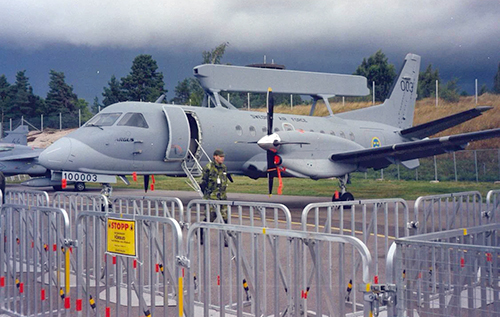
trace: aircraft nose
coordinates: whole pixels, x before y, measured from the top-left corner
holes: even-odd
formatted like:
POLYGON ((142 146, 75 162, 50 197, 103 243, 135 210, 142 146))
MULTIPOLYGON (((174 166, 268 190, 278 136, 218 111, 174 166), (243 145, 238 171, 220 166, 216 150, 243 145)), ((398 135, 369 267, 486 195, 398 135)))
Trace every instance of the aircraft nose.
POLYGON ((72 143, 70 138, 64 137, 55 142, 43 151, 39 156, 39 160, 40 164, 49 169, 54 170, 63 170, 66 163, 71 152, 72 143))

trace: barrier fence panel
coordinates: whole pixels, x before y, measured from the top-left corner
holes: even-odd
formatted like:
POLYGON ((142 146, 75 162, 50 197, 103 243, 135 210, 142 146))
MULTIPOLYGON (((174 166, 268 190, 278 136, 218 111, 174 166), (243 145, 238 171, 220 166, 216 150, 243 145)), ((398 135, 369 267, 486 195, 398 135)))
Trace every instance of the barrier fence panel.
MULTIPOLYGON (((210 200, 197 199, 189 202, 186 209, 186 217, 187 223, 183 228, 186 235, 191 224, 197 222, 205 222, 211 220, 217 223, 223 223, 223 214, 227 214, 227 223, 241 225, 262 227, 279 228, 291 230, 292 226, 291 219, 291 214, 288 208, 284 204, 232 201, 210 200)), ((273 246, 273 241, 267 236, 267 241, 259 246, 252 240, 248 246, 249 250, 248 257, 243 258, 242 265, 247 272, 255 261, 256 252, 261 252, 265 258, 268 253, 267 249, 273 246)), ((204 249, 203 240, 211 240, 210 231, 205 232, 201 229, 197 236, 195 247, 199 253, 204 249)), ((291 273, 289 267, 292 259, 288 259, 285 265, 280 262, 278 268, 282 281, 289 280, 291 273)), ((199 271, 195 273, 195 276, 201 276, 202 263, 203 259, 200 256, 195 259, 198 262, 196 266, 199 271)), ((230 256, 235 251, 225 247, 223 251, 226 256, 230 256)), ((231 261, 228 267, 229 272, 233 272, 236 268, 231 261)), ((253 276, 246 276, 246 283, 253 284, 253 276)), ((223 237, 225 245, 229 245, 229 237, 225 234, 223 237)), ((229 293, 230 302, 233 302, 236 293, 229 293)), ((233 274, 228 274, 229 278, 229 283, 234 284, 233 274)), ((201 293, 196 293, 196 300, 201 301, 201 293)), ((212 284, 217 281, 209 279, 207 283, 212 284)), ((283 248, 290 248, 290 245, 284 245, 283 248)))
POLYGON ((183 251, 181 243, 182 237, 180 225, 172 218, 134 214, 106 213, 89 211, 79 213, 76 223, 77 229, 77 269, 78 275, 76 293, 76 311, 78 315, 95 316, 183 316, 183 281, 180 267, 183 251))
MULTIPOLYGON (((329 266, 328 257, 337 257, 339 252, 355 253, 362 263, 362 272, 359 283, 369 284, 370 278, 371 255, 366 246, 358 239, 353 236, 306 232, 285 229, 218 223, 201 222, 192 224, 187 234, 186 247, 186 262, 190 264, 186 272, 186 312, 187 316, 345 316, 344 298, 351 294, 338 280, 342 280, 341 271, 329 266), (201 231, 211 238, 205 240, 202 248, 198 250, 196 242, 201 231), (326 275, 335 275, 332 284, 326 282, 326 275), (287 274, 283 274, 279 267, 284 267, 287 274), (244 264, 249 257, 253 259, 247 265, 244 264), (261 246, 269 244, 268 248, 264 250, 261 246), (251 250, 251 243, 255 244, 255 249, 251 250), (227 248, 224 244, 227 237, 227 248), (313 278, 309 278, 314 270, 313 278)), ((371 312, 371 306, 369 302, 359 309, 368 317, 371 312)))
POLYGON ((489 223, 500 223, 500 190, 491 190, 487 193, 486 202, 487 205, 486 212, 484 215, 487 219, 489 223))
POLYGON ((12 204, 26 205, 33 206, 42 206, 49 207, 49 197, 48 193, 44 191, 32 190, 8 189, 6 191, 5 203, 12 204))
POLYGON ((291 229, 291 215, 289 209, 284 204, 235 201, 213 200, 196 199, 189 202, 186 209, 186 218, 187 223, 191 223, 205 221, 210 218, 210 212, 215 213, 218 222, 222 222, 222 213, 227 213, 228 224, 233 224, 291 229))
POLYGON ((70 288, 69 257, 72 242, 69 238, 69 218, 64 209, 36 206, 6 204, 0 210, 0 228, 2 239, 0 239, 0 312, 18 316, 39 315, 70 315, 70 288))
POLYGON ((412 234, 420 234, 480 225, 487 221, 482 219, 485 215, 482 209, 482 197, 480 193, 476 191, 427 196, 420 197, 415 201, 414 208, 414 218, 412 234))
POLYGON ((397 316, 497 316, 500 311, 500 274, 499 270, 500 246, 500 224, 489 224, 465 229, 458 229, 426 234, 396 240, 397 248, 394 259, 394 271, 397 290, 397 316))
POLYGON ((158 197, 136 196, 114 196, 110 199, 112 206, 113 212, 117 213, 132 214, 137 214, 153 216, 168 217, 176 219, 180 224, 184 223, 184 208, 182 202, 179 198, 171 197, 158 197))
MULTIPOLYGON (((373 260, 374 284, 382 283, 383 277, 387 275, 384 260, 391 244, 397 237, 404 237, 409 235, 409 207, 404 199, 381 199, 379 200, 366 200, 343 202, 314 203, 306 206, 302 212, 301 221, 303 230, 337 234, 358 237, 371 251, 374 256, 373 260)), ((346 296, 342 302, 351 307, 349 312, 356 313, 359 309, 362 298, 360 298, 359 281, 360 262, 354 253, 346 254, 341 252, 337 260, 329 257, 329 267, 338 266, 341 271, 342 280, 338 287, 351 288, 350 296, 346 296)), ((331 275, 327 275, 323 277, 329 284, 333 283, 331 275)), ((385 311, 385 306, 377 308, 385 311)))

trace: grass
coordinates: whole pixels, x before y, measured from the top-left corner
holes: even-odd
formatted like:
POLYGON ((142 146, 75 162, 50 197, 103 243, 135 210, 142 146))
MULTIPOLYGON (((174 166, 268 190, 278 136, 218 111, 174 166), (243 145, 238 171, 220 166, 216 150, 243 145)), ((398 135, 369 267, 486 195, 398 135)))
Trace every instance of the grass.
MULTIPOLYGON (((469 191, 479 191, 484 198, 489 190, 500 190, 500 184, 495 184, 491 182, 446 182, 432 183, 428 181, 407 181, 366 179, 356 176, 348 186, 348 190, 353 193, 356 199, 397 198, 401 198, 407 200, 413 200, 421 196, 433 195, 469 191)), ((313 196, 322 197, 331 197, 334 191, 339 189, 337 179, 325 179, 316 181, 308 179, 287 178, 283 180, 283 195, 313 196)), ((267 194, 267 179, 263 179, 253 180, 247 177, 241 176, 234 176, 234 183, 229 183, 228 192, 236 193, 267 194)), ((186 178, 180 177, 155 176, 156 181, 155 186, 155 190, 173 190, 188 191, 193 190, 186 184, 186 178)), ((122 183, 121 181, 114 185, 117 189, 126 187, 139 189, 143 187, 142 181, 139 177, 139 182, 133 182, 128 186, 122 183)), ((275 179, 273 194, 276 194, 279 180, 275 179)), ((96 184, 89 184, 89 186, 99 186, 96 184)))

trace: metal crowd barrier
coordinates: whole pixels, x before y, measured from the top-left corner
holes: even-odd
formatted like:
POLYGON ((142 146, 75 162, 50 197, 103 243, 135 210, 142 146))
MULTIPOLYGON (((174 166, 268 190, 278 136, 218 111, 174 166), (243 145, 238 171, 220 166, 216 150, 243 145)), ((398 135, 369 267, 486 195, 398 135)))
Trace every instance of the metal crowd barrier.
MULTIPOLYGON (((373 270, 376 283, 382 282, 382 278, 386 276, 384 260, 391 244, 394 239, 409 236, 409 209, 407 203, 402 199, 380 199, 378 200, 366 200, 343 202, 337 202, 315 203, 307 205, 304 209, 301 216, 302 230, 307 231, 322 232, 330 234, 334 233, 347 236, 358 237, 370 250, 373 256, 373 270)), ((360 260, 355 258, 355 253, 345 255, 341 251, 336 262, 330 255, 329 266, 338 266, 341 273, 343 287, 347 289, 349 284, 352 289, 351 295, 345 298, 345 305, 350 305, 349 313, 356 313, 363 304, 363 299, 359 292, 360 278, 359 280, 360 260)), ((333 283, 331 274, 324 277, 328 284, 333 283)))
POLYGON ((34 206, 42 206, 49 207, 49 197, 48 193, 44 191, 34 190, 9 189, 8 189, 7 188, 5 195, 5 204, 14 204, 34 206))
POLYGON ((468 228, 464 228, 424 234, 396 240, 397 247, 391 264, 389 263, 393 271, 397 289, 397 305, 390 315, 405 316, 497 316, 500 311, 500 224, 497 223, 468 228))
POLYGON ((183 281, 179 263, 182 263, 182 235, 180 226, 174 219, 166 217, 130 214, 106 213, 89 211, 79 213, 76 223, 77 229, 77 270, 78 274, 76 290, 76 311, 78 315, 109 316, 112 311, 114 316, 183 316, 183 281), (109 248, 115 243, 124 250, 109 248), (109 232, 114 228, 115 232, 109 232))
POLYGON ((169 217, 176 219, 180 223, 184 223, 184 208, 182 202, 179 198, 171 197, 158 197, 136 196, 112 196, 110 200, 111 202, 113 213, 136 214, 152 216, 169 217))
MULTIPOLYGON (((188 291, 186 297, 187 309, 186 316, 212 316, 216 314, 223 316, 306 316, 311 314, 315 316, 343 316, 345 296, 353 295, 338 281, 342 279, 341 272, 330 266, 328 257, 336 257, 330 251, 339 250, 356 253, 362 263, 362 282, 367 284, 370 280, 371 255, 365 245, 356 237, 300 231, 204 222, 192 224, 187 235, 186 248, 186 261, 190 264, 186 272, 186 283, 188 291), (197 235, 202 231, 211 233, 211 239, 206 239, 201 250, 196 247, 197 235), (327 275, 338 276, 331 284, 324 282, 327 275), (254 254, 249 254, 250 244, 255 244, 254 254), (252 256, 251 264, 245 267, 245 260, 252 256), (270 242, 269 247, 264 251, 262 247, 270 242), (285 267, 286 274, 282 274, 280 267, 285 267), (224 244, 225 236, 228 240, 227 248, 224 244), (315 272, 310 280, 311 272, 315 272)), ((371 314, 371 307, 368 302, 363 308, 365 317, 371 314)))
POLYGON ((412 234, 420 234, 454 229, 459 228, 476 226, 486 222, 483 218, 484 214, 482 208, 482 197, 480 193, 476 191, 437 195, 419 197, 415 202, 414 207, 414 221, 412 224, 412 234))
POLYGON ((67 214, 63 209, 37 206, 6 204, 0 209, 0 234, 2 238, 0 242, 0 312, 18 316, 40 315, 64 315, 69 316, 70 300, 70 291, 69 256, 72 242, 69 238, 69 219, 67 214))
POLYGON ((221 214, 222 209, 226 211, 229 224, 233 224, 290 229, 292 228, 290 211, 284 204, 235 201, 213 200, 194 199, 190 201, 186 208, 186 220, 188 224, 196 222, 207 221, 210 211, 217 213, 217 222, 223 222, 221 214))
POLYGON ((487 207, 484 215, 486 219, 487 219, 489 223, 500 223, 500 190, 491 190, 487 193, 486 202, 487 207))

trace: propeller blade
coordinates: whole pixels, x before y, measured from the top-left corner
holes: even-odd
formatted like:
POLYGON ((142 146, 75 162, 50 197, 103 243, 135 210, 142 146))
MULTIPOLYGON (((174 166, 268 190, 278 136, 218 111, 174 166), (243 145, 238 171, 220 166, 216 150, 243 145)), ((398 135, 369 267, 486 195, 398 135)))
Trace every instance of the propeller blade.
POLYGON ((270 135, 272 134, 273 126, 273 122, 274 104, 274 99, 273 95, 272 90, 271 88, 268 88, 267 97, 267 134, 270 135))
POLYGON ((272 194, 273 184, 273 177, 272 177, 270 172, 268 172, 268 186, 269 196, 273 195, 272 194))
POLYGON ((150 175, 144 175, 144 189, 146 193, 148 190, 149 185, 150 175))
POLYGON ((274 146, 285 145, 292 145, 290 144, 298 145, 302 145, 311 144, 308 142, 300 142, 290 141, 292 142, 284 141, 279 141, 277 140, 273 141, 273 143, 274 146))
POLYGON ((273 184, 274 174, 274 170, 276 167, 274 163, 274 152, 268 150, 266 151, 267 157, 267 167, 268 167, 267 171, 268 181, 268 185, 269 195, 272 195, 273 184))

